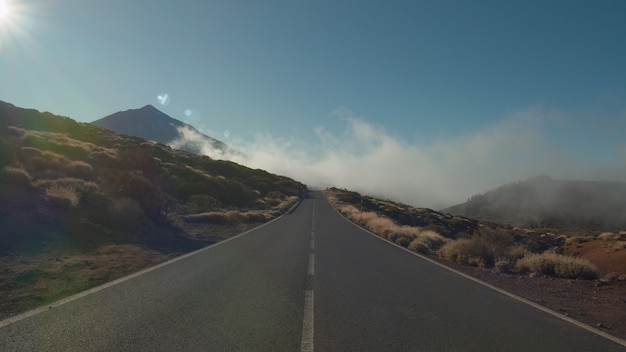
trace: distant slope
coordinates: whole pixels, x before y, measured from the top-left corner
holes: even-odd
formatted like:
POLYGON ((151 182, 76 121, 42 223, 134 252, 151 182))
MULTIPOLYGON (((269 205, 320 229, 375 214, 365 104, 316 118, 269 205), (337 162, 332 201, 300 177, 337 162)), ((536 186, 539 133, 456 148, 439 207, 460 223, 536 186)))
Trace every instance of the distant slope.
POLYGON ((580 228, 594 230, 611 230, 626 229, 626 183, 620 182, 585 181, 567 180, 555 180, 543 175, 524 181, 503 186, 483 194, 471 197, 467 202, 442 210, 447 213, 475 218, 480 220, 498 222, 523 227, 580 228))
POLYGON ((72 241, 76 247, 94 248, 103 243, 135 243, 162 248, 186 243, 191 247, 203 245, 206 241, 197 242, 198 236, 186 232, 191 225, 200 223, 221 224, 234 222, 264 222, 282 212, 280 204, 283 200, 299 197, 304 186, 292 179, 245 167, 232 162, 213 159, 180 151, 135 137, 126 136, 89 124, 77 122, 69 118, 17 107, 0 101, 0 223, 4 224, 0 236, 0 256, 5 252, 19 251, 36 243, 42 248, 61 241, 72 241))
POLYGON ((115 113, 93 122, 94 125, 112 130, 119 133, 142 138, 147 140, 169 145, 177 149, 184 150, 193 153, 207 155, 217 158, 226 153, 236 153, 236 151, 224 143, 201 133, 192 126, 169 116, 151 105, 147 105, 139 109, 131 109, 115 113))

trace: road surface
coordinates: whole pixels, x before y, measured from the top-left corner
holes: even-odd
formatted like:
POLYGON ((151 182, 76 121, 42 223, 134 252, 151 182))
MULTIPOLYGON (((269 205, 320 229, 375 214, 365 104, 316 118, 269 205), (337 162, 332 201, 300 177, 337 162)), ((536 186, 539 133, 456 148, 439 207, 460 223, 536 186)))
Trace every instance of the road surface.
POLYGON ((293 212, 255 230, 109 286, 39 311, 26 317, 0 322, 0 350, 5 351, 482 351, 624 351, 626 347, 497 292, 378 239, 343 219, 318 192, 312 192, 293 212))

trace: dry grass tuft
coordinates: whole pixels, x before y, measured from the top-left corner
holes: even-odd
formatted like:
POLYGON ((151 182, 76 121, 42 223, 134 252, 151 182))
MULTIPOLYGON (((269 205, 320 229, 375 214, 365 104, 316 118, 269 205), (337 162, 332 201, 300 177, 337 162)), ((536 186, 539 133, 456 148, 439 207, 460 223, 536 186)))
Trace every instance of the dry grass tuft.
POLYGON ((573 279, 597 279, 599 275, 598 269, 588 260, 581 258, 561 255, 553 253, 545 253, 541 254, 531 254, 519 260, 515 267, 522 272, 529 272, 534 274, 573 279))
POLYGON ((59 202, 63 204, 69 203, 70 206, 75 207, 79 204, 79 195, 75 188, 70 186, 66 186, 58 184, 54 184, 46 189, 45 192, 46 196, 47 196, 53 200, 59 202))
POLYGON ((0 181, 5 184, 15 187, 24 188, 28 188, 32 187, 32 176, 25 170, 21 168, 13 167, 4 167, 0 172, 0 181))
POLYGON ((619 238, 618 234, 611 232, 602 232, 604 233, 600 233, 597 237, 598 240, 606 241, 610 241, 615 240, 619 238))

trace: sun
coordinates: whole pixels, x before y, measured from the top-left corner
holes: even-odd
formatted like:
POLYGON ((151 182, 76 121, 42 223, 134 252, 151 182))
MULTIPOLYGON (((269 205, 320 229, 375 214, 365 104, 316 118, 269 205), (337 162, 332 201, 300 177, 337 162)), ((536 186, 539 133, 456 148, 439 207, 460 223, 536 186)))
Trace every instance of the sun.
POLYGON ((6 1, 0 0, 0 21, 4 20, 10 16, 10 9, 6 1))

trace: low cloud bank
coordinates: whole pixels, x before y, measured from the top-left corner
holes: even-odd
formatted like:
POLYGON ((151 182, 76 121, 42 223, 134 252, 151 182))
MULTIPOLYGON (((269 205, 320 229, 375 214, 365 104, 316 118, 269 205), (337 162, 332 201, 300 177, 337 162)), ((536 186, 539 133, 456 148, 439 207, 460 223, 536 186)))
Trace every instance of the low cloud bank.
POLYGON ((626 156, 623 145, 615 145, 615 160, 599 162, 581 159, 567 150, 562 144, 552 141, 545 132, 549 128, 562 124, 564 117, 555 113, 533 108, 510 116, 496 124, 476 133, 459 136, 454 139, 423 143, 419 141, 409 142, 387 133, 383 127, 372 124, 354 116, 343 116, 347 127, 342 134, 334 134, 322 127, 316 130, 318 143, 313 145, 292 139, 274 137, 268 134, 257 134, 253 141, 238 147, 242 153, 217 151, 209 144, 202 148, 204 154, 237 162, 252 168, 260 168, 270 172, 289 176, 310 186, 320 188, 333 186, 423 207, 438 209, 463 202, 469 197, 507 183, 523 180, 541 174, 556 178, 600 180, 620 180, 626 173, 626 156))

